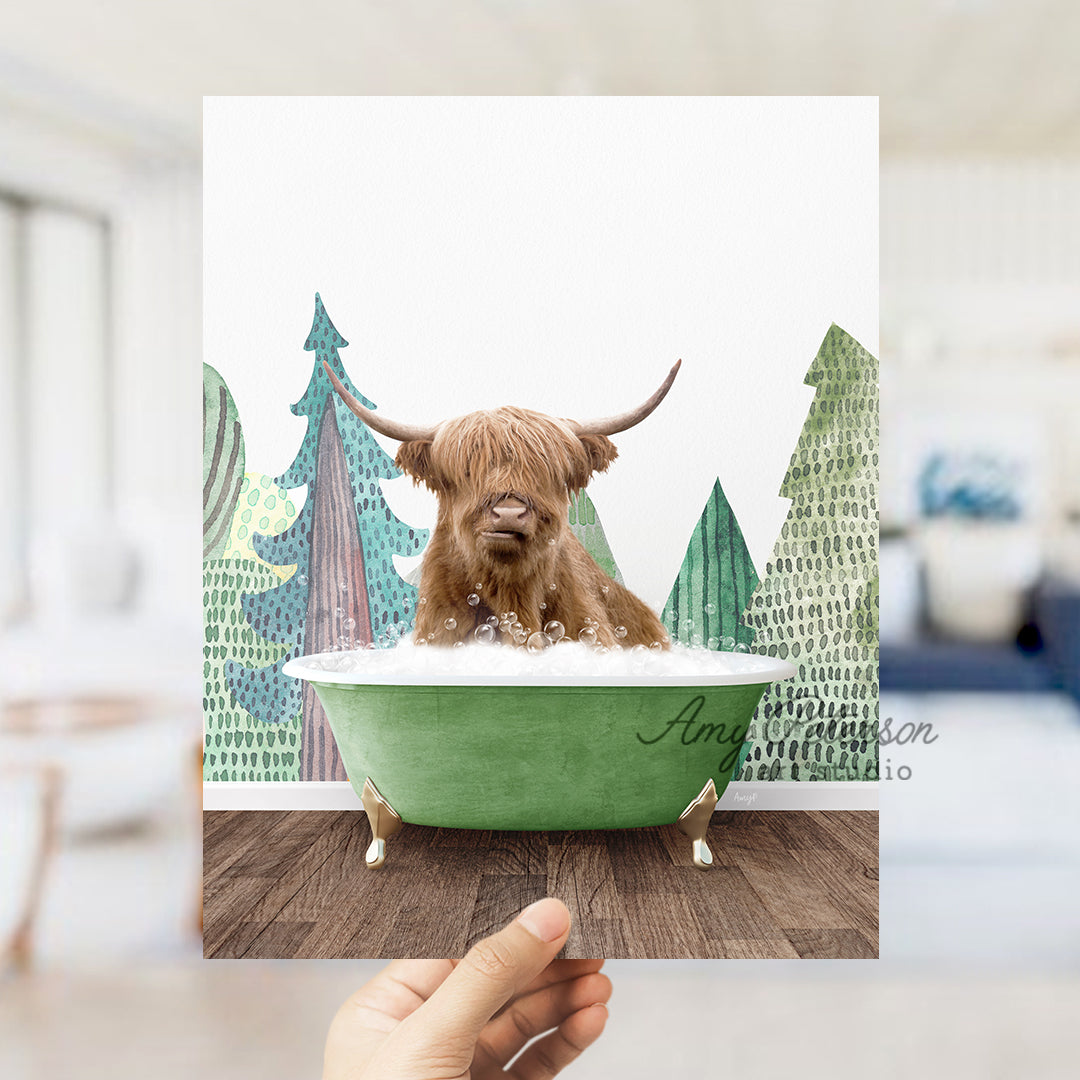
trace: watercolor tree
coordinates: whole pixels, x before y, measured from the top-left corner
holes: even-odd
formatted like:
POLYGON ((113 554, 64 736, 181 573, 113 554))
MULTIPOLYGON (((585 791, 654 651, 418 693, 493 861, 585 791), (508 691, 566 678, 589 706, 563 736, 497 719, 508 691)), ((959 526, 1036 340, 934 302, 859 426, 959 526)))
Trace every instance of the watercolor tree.
POLYGON ((583 488, 575 495, 571 497, 568 513, 571 530, 587 551, 607 575, 620 584, 624 584, 624 580, 614 557, 594 504, 583 488))
POLYGON ((300 778, 306 780, 347 779, 324 713, 312 689, 282 674, 282 666, 291 657, 329 650, 342 645, 359 646, 386 635, 407 633, 415 615, 416 589, 398 574, 392 557, 416 555, 427 541, 427 530, 415 530, 395 518, 383 495, 381 481, 402 475, 368 429, 337 396, 322 365, 328 363, 345 386, 368 408, 375 408, 350 381, 338 352, 349 344, 334 327, 317 293, 313 323, 303 349, 314 354, 310 382, 291 412, 308 420, 307 432, 291 467, 274 482, 290 490, 306 486, 307 500, 293 524, 279 535, 252 537, 253 550, 271 566, 298 568, 292 575, 272 589, 247 594, 242 601, 245 620, 259 636, 288 648, 275 662, 259 667, 234 662, 228 669, 228 680, 239 705, 265 723, 284 723, 299 712, 302 717, 300 778))
POLYGON ((280 723, 267 724, 238 704, 229 684, 228 669, 238 664, 256 668, 274 664, 289 648, 261 638, 245 620, 240 600, 246 592, 271 588, 281 582, 273 569, 254 559, 230 557, 206 562, 203 566, 204 636, 204 779, 211 781, 271 781, 299 779, 301 738, 299 709, 280 723))
POLYGON ((203 561, 221 558, 228 544, 233 515, 244 477, 245 453, 243 434, 235 402, 223 378, 213 367, 204 363, 203 368, 203 561))
POLYGON ((661 618, 672 639, 688 645, 699 645, 713 650, 733 649, 736 644, 752 645, 755 635, 754 629, 744 622, 743 611, 758 584, 758 577, 740 527, 717 478, 689 541, 680 570, 669 594, 661 618))
POLYGON ((240 602, 244 592, 268 589, 281 581, 274 570, 258 559, 246 538, 254 526, 269 534, 285 530, 295 516, 295 509, 281 488, 272 488, 267 477, 244 473, 245 450, 242 428, 235 403, 221 375, 211 365, 204 365, 203 544, 203 594, 204 630, 203 668, 205 733, 204 750, 204 777, 208 780, 249 781, 297 779, 299 770, 300 731, 298 715, 281 724, 266 725, 238 705, 229 687, 225 668, 236 662, 258 667, 276 662, 287 649, 259 637, 244 620, 240 602))
POLYGON ((878 360, 835 324, 826 335, 804 381, 817 389, 779 494, 793 501, 764 575, 747 608, 744 620, 757 631, 756 649, 793 662, 799 671, 793 679, 776 683, 767 690, 750 729, 755 743, 741 777, 746 780, 868 780, 877 778, 877 604, 878 360))
MULTIPOLYGON (((736 645, 751 646, 756 633, 743 619, 744 608, 758 583, 758 577, 737 519, 717 478, 688 543, 684 558, 661 615, 661 620, 673 640, 714 650, 733 650, 736 645)), ((745 741, 733 769, 733 775, 738 775, 751 747, 751 741, 745 741)))

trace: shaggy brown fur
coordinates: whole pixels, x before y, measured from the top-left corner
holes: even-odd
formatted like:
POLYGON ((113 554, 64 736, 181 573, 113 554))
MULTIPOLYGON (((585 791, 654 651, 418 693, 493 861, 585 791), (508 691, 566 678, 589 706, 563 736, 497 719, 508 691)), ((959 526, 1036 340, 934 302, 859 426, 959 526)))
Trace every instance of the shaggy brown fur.
POLYGON ((424 556, 414 637, 444 646, 473 639, 474 629, 490 616, 513 611, 529 631, 540 630, 550 620, 561 622, 572 641, 586 625, 586 618, 594 620, 598 642, 605 646, 668 643, 667 633, 655 613, 644 602, 604 573, 573 534, 568 523, 569 497, 584 487, 594 472, 606 470, 618 452, 607 436, 577 436, 565 421, 524 409, 507 407, 448 420, 437 428, 433 440, 403 442, 396 457, 397 466, 437 494, 439 502, 437 523, 424 556), (470 607, 467 596, 478 591, 481 603, 470 607), (509 507, 510 527, 495 506, 509 507), (625 626, 626 637, 617 639, 614 630, 625 626), (446 621, 453 618, 457 626, 447 630, 446 621))

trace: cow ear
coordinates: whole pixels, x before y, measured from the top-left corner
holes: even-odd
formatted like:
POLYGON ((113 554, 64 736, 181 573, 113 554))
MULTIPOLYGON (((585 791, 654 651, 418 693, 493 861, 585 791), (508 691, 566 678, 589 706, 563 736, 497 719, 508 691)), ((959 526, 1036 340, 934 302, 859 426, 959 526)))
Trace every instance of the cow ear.
POLYGON ((575 463, 568 486, 573 493, 586 487, 593 473, 605 471, 618 455, 617 449, 607 436, 592 435, 579 436, 584 453, 575 463))
POLYGON ((422 482, 434 491, 438 490, 434 479, 431 452, 432 440, 414 440, 403 442, 400 446, 394 461, 397 468, 413 478, 414 482, 422 482))

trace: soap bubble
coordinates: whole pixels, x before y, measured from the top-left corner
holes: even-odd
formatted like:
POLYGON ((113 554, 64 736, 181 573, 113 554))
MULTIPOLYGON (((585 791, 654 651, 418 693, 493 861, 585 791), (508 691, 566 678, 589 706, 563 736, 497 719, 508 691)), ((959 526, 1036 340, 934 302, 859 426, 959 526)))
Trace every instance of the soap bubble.
POLYGON ((426 646, 428 642, 426 638, 421 636, 416 639, 415 644, 417 646, 426 646))
POLYGON ((660 652, 663 648, 662 643, 658 641, 654 641, 649 646, 650 650, 654 652, 660 652))
POLYGON ((444 622, 444 626, 447 631, 454 631, 457 627, 457 620, 452 617, 448 617, 444 622))
POLYGON ((483 588, 482 583, 475 583, 474 588, 477 593, 481 592, 483 588))
POLYGON ((344 622, 344 628, 347 630, 351 630, 355 628, 356 624, 355 619, 351 618, 347 618, 344 622))
POLYGON ((481 644, 490 644, 494 641, 495 633, 493 627, 485 623, 476 627, 473 635, 475 640, 481 644))
POLYGON ((628 632, 626 627, 621 625, 615 627, 614 634, 617 639, 624 639, 627 635, 628 632))
POLYGON ((486 624, 493 628, 493 629, 499 626, 501 621, 499 617, 495 615, 491 615, 485 620, 486 624))
POLYGON ((541 632, 537 632, 532 634, 528 637, 526 642, 528 651, 532 653, 537 653, 542 652, 553 644, 552 639, 545 633, 541 632))
POLYGON ((307 575, 302 574, 297 576, 297 580, 300 585, 307 585, 309 580, 307 575))
POLYGON ((556 583, 552 582, 548 586, 549 591, 555 592, 557 588, 556 583))
POLYGON ((607 595, 609 592, 609 586, 605 584, 605 585, 601 586, 601 590, 600 590, 603 595, 607 595))
POLYGON ((546 623, 543 628, 543 633, 550 639, 552 643, 558 643, 565 635, 565 628, 562 623, 556 620, 553 620, 546 623))
POLYGON ((692 618, 687 618, 682 622, 681 627, 683 631, 687 633, 691 632, 694 628, 694 622, 692 618))
POLYGON ((712 615, 716 613, 716 605, 713 603, 709 603, 705 605, 704 610, 706 614, 712 615))
POLYGON ((735 638, 728 636, 722 639, 721 644, 721 650, 727 652, 734 651, 735 645, 735 638))
POLYGON ((506 613, 502 617, 502 619, 511 624, 515 623, 518 617, 516 612, 511 611, 506 613))
POLYGON ((344 593, 348 591, 348 582, 342 581, 339 585, 340 592, 344 593))
POLYGON ((515 645, 520 646, 524 645, 527 641, 529 635, 522 629, 516 629, 512 635, 515 645))
POLYGON ((738 653, 751 653, 751 648, 747 643, 740 642, 735 645, 734 651, 738 653))
POLYGON ((549 546, 553 546, 556 544, 556 540, 554 538, 550 538, 548 541, 549 546))
POLYGON ((719 637, 711 637, 707 639, 706 648, 715 651, 719 649, 720 641, 719 637))
POLYGON ((425 597, 420 597, 418 600, 418 604, 421 605, 426 605, 427 603, 427 598, 425 597))
POLYGON ((597 635, 595 630, 591 626, 587 626, 578 633, 578 641, 586 645, 595 645, 597 641, 597 635))
POLYGON ((435 635, 434 632, 430 632, 427 636, 427 640, 430 641, 434 640, 435 635))
POLYGON ((467 598, 467 603, 473 607, 477 606, 480 602, 480 596, 476 593, 470 593, 467 598))
POLYGON ((539 607, 540 610, 542 611, 546 610, 547 606, 545 602, 540 602, 539 607))
POLYGON ((454 643, 453 648, 464 648, 464 641, 459 640, 454 643))
POLYGON ((703 643, 702 635, 699 633, 694 633, 691 638, 691 645, 696 648, 702 647, 703 643))
POLYGON ((647 657, 649 654, 650 648, 640 643, 633 646, 630 650, 632 656, 639 659, 647 657))

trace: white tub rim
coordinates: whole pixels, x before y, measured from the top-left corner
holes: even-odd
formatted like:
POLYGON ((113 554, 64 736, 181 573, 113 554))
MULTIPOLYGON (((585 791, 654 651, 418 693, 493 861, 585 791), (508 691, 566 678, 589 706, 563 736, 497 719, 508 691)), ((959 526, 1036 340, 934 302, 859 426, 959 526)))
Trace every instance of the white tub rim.
MULTIPOLYGON (((718 656, 738 655, 740 664, 749 662, 755 670, 734 673, 730 672, 673 674, 637 673, 615 674, 534 675, 510 674, 487 675, 428 672, 379 674, 370 672, 345 672, 325 670, 312 666, 313 662, 328 657, 340 657, 339 650, 292 658, 282 668, 283 674, 316 684, 340 686, 461 687, 522 687, 593 688, 624 687, 639 688, 710 687, 764 685, 794 677, 798 670, 795 665, 779 658, 755 653, 717 653, 718 656)), ((369 658, 380 656, 380 651, 372 651, 369 658)))

